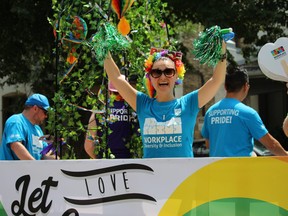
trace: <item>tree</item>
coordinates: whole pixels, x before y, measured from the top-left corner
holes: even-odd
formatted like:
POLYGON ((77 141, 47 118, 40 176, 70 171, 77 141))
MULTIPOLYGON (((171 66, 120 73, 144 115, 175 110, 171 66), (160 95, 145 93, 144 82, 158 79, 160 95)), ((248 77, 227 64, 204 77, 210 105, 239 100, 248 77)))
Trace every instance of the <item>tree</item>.
MULTIPOLYGON (((53 12, 51 1, 29 0, 16 0, 12 1, 6 0, 2 0, 0 10, 2 17, 0 21, 1 27, 0 37, 1 41, 0 46, 0 79, 6 78, 1 81, 0 85, 22 83, 31 83, 34 90, 40 92, 45 93, 47 92, 51 97, 53 93, 53 84, 55 69, 51 63, 54 58, 55 53, 51 53, 54 46, 54 40, 52 32, 52 26, 47 22, 47 17, 52 17, 53 12)), ((220 1, 212 0, 192 1, 176 0, 178 1, 164 0, 161 2, 169 2, 167 10, 172 11, 168 14, 160 14, 171 27, 175 24, 174 19, 170 20, 170 18, 175 16, 180 17, 184 20, 190 20, 194 23, 202 23, 205 27, 209 27, 213 25, 218 25, 222 27, 233 27, 236 34, 235 38, 236 42, 244 41, 244 44, 253 44, 257 46, 261 46, 268 42, 274 42, 279 36, 287 36, 287 31, 283 32, 287 28, 288 16, 287 10, 288 4, 287 0, 244 0, 230 1, 226 0, 220 1), (264 33, 260 38, 257 37, 260 30, 264 33)), ((254 46, 243 46, 244 55, 247 57, 254 52, 255 55, 256 50, 254 46)), ((155 6, 151 11, 158 10, 155 6)), ((159 8, 163 7, 160 4, 159 8)), ((74 5, 78 4, 77 1, 74 5)))
MULTIPOLYGON (((58 34, 53 35, 53 30, 57 29, 56 22, 61 19, 65 27, 56 31, 61 34, 68 32, 71 22, 64 20, 80 14, 86 22, 89 30, 87 39, 91 38, 92 34, 96 32, 100 21, 104 19, 103 14, 107 14, 114 25, 118 24, 118 18, 109 7, 109 1, 92 1, 88 2, 63 0, 59 1, 45 1, 19 0, 13 1, 3 0, 0 10, 2 15, 1 23, 0 64, 0 86, 16 84, 30 84, 33 91, 42 93, 50 97, 55 112, 50 112, 48 125, 47 129, 52 132, 55 127, 57 137, 65 137, 69 141, 77 142, 79 135, 85 131, 85 125, 82 119, 85 112, 78 108, 83 107, 90 109, 102 109, 98 96, 87 94, 88 90, 94 90, 94 86, 98 84, 103 92, 105 88, 105 82, 101 86, 104 75, 102 67, 95 60, 95 53, 91 52, 91 47, 83 44, 77 47, 77 53, 79 57, 77 64, 71 70, 70 65, 66 63, 67 51, 61 46, 57 46, 55 38, 58 34), (103 13, 96 6, 96 2, 103 8, 103 13), (70 67, 71 73, 67 75, 70 67), (50 18, 50 24, 47 19, 50 18)), ((129 35, 132 41, 130 49, 125 52, 115 54, 119 60, 118 64, 129 70, 130 75, 137 75, 140 84, 144 73, 143 62, 151 46, 175 49, 175 46, 180 46, 173 38, 174 33, 173 28, 165 24, 167 17, 171 18, 167 10, 167 5, 159 0, 147 1, 135 1, 132 8, 126 15, 131 24, 132 31, 129 35)), ((136 86, 141 90, 141 84, 136 86)))
POLYGON ((236 35, 235 36, 236 43, 243 42, 244 44, 243 49, 244 57, 257 54, 257 48, 262 46, 268 42, 274 42, 277 38, 287 36, 287 32, 288 16, 287 10, 288 6, 288 2, 285 0, 239 0, 233 1, 225 0, 221 1, 213 0, 189 1, 179 0, 175 1, 167 0, 163 0, 169 3, 170 8, 177 17, 181 17, 184 21, 188 19, 195 23, 202 23, 207 28, 211 26, 218 25, 224 28, 228 27, 232 27, 236 35), (263 35, 259 36, 259 31, 263 32, 263 35), (249 46, 245 46, 245 44, 249 44, 249 46))
POLYGON ((2 87, 5 83, 9 85, 12 84, 27 83, 32 84, 32 88, 36 91, 51 95, 52 95, 53 89, 51 89, 53 77, 53 68, 51 63, 53 42, 52 28, 47 21, 47 17, 51 15, 51 1, 36 1, 26 0, 22 1, 18 0, 12 1, 6 0, 2 0, 0 9, 2 17, 0 21, 1 29, 0 36, 1 40, 0 47, 0 78, 3 79, 0 84, 2 87))
MULTIPOLYGON (((51 26, 53 26, 55 34, 58 38, 58 47, 53 51, 57 54, 56 58, 57 70, 56 91, 53 99, 54 103, 55 113, 49 114, 49 123, 48 127, 50 131, 55 128, 56 137, 63 137, 71 147, 78 142, 80 138, 86 130, 86 126, 81 117, 80 111, 84 108, 90 110, 105 110, 107 116, 107 78, 102 66, 98 59, 104 52, 102 49, 95 49, 93 41, 99 32, 102 32, 103 26, 107 29, 107 22, 112 23, 115 27, 119 21, 115 13, 111 11, 109 2, 94 1, 86 2, 78 0, 72 1, 64 0, 61 2, 53 1, 52 6, 55 13, 50 19, 51 26), (79 17, 86 23, 88 31, 86 37, 81 39, 81 43, 73 43, 69 37, 75 30, 74 21, 75 17, 79 17), (72 56, 69 55, 72 50, 72 56)), ((165 47, 171 49, 176 49, 177 43, 171 39, 169 44, 167 36, 167 30, 163 20, 169 14, 166 10, 167 4, 163 4, 160 0, 156 0, 148 1, 142 0, 134 2, 132 7, 125 15, 131 26, 132 31, 129 35, 130 47, 123 51, 112 50, 112 54, 118 59, 118 64, 128 76, 135 75, 138 77, 138 82, 141 83, 144 72, 144 61, 147 57, 151 47, 165 47)), ((132 151, 139 157, 139 151, 142 147, 140 137, 135 137, 131 144, 138 144, 132 147, 132 151)), ((170 36, 174 36, 173 28, 170 28, 170 36)), ((140 91, 144 91, 141 85, 137 85, 140 91)), ((105 130, 106 125, 100 129, 105 130)), ((73 153, 69 158, 74 157, 73 153)))

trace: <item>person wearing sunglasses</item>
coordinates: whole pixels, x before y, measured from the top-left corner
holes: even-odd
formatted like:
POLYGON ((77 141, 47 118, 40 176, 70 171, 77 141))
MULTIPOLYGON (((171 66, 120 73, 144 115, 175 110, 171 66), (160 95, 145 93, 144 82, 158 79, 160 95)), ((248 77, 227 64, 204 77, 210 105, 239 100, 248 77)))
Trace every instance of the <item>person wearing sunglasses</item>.
POLYGON ((44 135, 42 130, 40 126, 44 121, 47 117, 47 113, 50 106, 47 97, 41 94, 33 94, 26 100, 23 112, 18 114, 15 114, 9 117, 5 123, 5 125, 2 138, 2 142, 0 146, 0 160, 31 160, 52 159, 56 157, 49 152, 45 155, 42 155, 41 151, 49 145, 43 139, 44 135))
POLYGON ((180 84, 184 77, 185 70, 184 65, 181 60, 182 52, 172 52, 168 50, 160 50, 152 48, 149 56, 144 65, 146 71, 144 80, 144 84, 147 91, 147 95, 133 88, 128 82, 121 78, 119 69, 115 63, 110 52, 104 62, 104 67, 110 79, 123 97, 130 105, 136 111, 139 121, 143 147, 143 158, 150 158, 185 157, 193 157, 192 144, 193 146, 194 129, 196 122, 197 115, 200 109, 213 98, 224 81, 226 70, 226 45, 223 40, 222 47, 222 57, 214 69, 213 75, 202 87, 179 98, 175 98, 174 91, 175 85, 180 84))

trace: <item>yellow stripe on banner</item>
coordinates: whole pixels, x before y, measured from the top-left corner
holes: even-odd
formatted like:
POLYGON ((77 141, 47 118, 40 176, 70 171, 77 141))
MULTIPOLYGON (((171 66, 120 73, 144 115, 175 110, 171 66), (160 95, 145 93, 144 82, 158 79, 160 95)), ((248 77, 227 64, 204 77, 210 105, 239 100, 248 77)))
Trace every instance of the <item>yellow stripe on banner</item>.
POLYGON ((288 209, 288 186, 287 182, 288 176, 288 159, 285 157, 260 157, 256 158, 224 158, 206 166, 194 173, 181 183, 175 190, 163 206, 158 216, 172 216, 182 215, 203 204, 216 200, 227 198, 233 198, 237 197, 244 198, 248 198, 265 201, 286 209, 288 209))

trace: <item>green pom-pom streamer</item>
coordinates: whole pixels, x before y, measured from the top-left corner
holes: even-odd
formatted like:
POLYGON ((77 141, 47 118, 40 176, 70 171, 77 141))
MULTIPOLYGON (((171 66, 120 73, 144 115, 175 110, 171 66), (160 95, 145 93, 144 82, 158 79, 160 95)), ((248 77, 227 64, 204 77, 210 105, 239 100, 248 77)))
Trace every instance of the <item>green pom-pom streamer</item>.
POLYGON ((200 33, 198 38, 194 40, 193 44, 194 48, 195 49, 191 52, 195 55, 195 60, 199 60, 200 64, 206 64, 209 66, 216 66, 216 65, 219 61, 221 57, 222 41, 223 40, 222 35, 223 33, 227 33, 227 31, 231 31, 230 29, 226 29, 220 30, 222 29, 218 26, 214 26, 210 28, 205 30, 205 31, 200 33))
POLYGON ((116 52, 123 51, 130 47, 130 44, 128 40, 122 35, 121 35, 113 25, 107 22, 100 25, 99 28, 98 32, 92 37, 90 44, 92 46, 92 50, 96 53, 95 54, 96 59, 101 66, 103 66, 104 61, 109 51, 110 52, 116 52))

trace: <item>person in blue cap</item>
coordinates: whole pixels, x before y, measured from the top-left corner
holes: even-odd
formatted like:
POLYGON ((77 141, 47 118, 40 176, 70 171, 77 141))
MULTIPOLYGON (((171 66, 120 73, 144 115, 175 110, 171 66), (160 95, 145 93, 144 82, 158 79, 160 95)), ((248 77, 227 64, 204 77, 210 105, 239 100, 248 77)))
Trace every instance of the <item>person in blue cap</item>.
POLYGON ((47 97, 41 94, 33 94, 26 100, 23 112, 18 114, 15 114, 8 118, 5 125, 2 138, 2 142, 0 146, 0 160, 33 160, 50 159, 54 159, 55 157, 49 154, 45 155, 42 155, 41 152, 48 144, 41 139, 44 135, 40 126, 47 117, 47 113, 50 106, 47 97))

